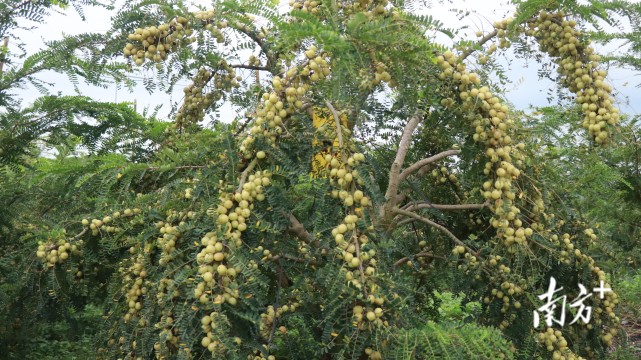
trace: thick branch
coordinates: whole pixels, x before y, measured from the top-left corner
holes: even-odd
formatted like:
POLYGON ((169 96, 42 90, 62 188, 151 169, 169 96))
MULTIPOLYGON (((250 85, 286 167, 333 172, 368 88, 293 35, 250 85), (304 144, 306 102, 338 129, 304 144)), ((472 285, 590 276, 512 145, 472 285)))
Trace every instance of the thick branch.
POLYGON ((427 165, 438 161, 446 157, 460 154, 461 150, 449 150, 442 152, 433 156, 418 161, 407 168, 403 170, 399 177, 399 183, 401 182, 408 176, 413 172, 427 165))
MULTIPOLYGON (((476 45, 479 47, 481 47, 486 43, 492 39, 498 34, 498 30, 496 28, 495 30, 487 34, 482 38, 479 41, 476 45)), ((460 58, 460 62, 466 59, 471 54, 476 51, 474 48, 469 48, 469 49, 463 52, 460 58)))
POLYGON ((290 225, 288 229, 290 233, 298 238, 302 241, 308 244, 312 243, 314 240, 314 236, 307 231, 304 227, 293 214, 289 213, 290 214, 285 214, 288 218, 290 222, 290 225))
POLYGON ((399 177, 403 164, 411 143, 413 133, 422 119, 423 117, 423 112, 419 110, 409 120, 404 129, 394 162, 392 163, 389 174, 389 182, 385 197, 387 201, 383 209, 383 216, 389 215, 391 209, 397 204, 397 192, 400 182, 399 177))
POLYGON ((326 100, 326 104, 332 113, 333 116, 335 121, 336 126, 336 130, 340 148, 343 149, 343 143, 342 130, 339 117, 337 112, 330 102, 326 100))
POLYGON ((481 209, 487 207, 488 205, 487 203, 479 204, 434 204, 427 201, 420 202, 410 203, 403 207, 402 209, 408 211, 413 211, 421 209, 430 208, 441 210, 470 210, 481 209))

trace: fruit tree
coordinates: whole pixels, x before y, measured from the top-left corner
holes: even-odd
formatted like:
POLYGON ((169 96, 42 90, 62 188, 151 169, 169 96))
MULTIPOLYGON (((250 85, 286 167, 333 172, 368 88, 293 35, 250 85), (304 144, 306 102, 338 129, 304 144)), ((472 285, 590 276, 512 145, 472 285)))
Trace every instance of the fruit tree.
POLYGON ((146 1, 123 9, 114 20, 114 31, 105 43, 101 58, 146 72, 149 87, 173 88, 180 78, 191 78, 170 122, 137 123, 136 148, 121 142, 122 150, 66 163, 68 179, 87 204, 58 209, 62 221, 44 226, 32 225, 28 232, 40 242, 30 251, 51 296, 62 302, 99 304, 104 321, 99 322, 96 355, 106 359, 352 359, 503 358, 602 359, 616 340, 620 321, 615 310, 618 300, 616 290, 583 301, 592 308, 591 321, 570 323, 579 310, 568 307, 567 322, 533 326, 533 312, 545 303, 540 299, 554 277, 569 301, 583 295, 579 288, 611 287, 608 276, 591 255, 600 233, 579 216, 556 211, 555 198, 540 179, 540 164, 548 154, 528 129, 532 119, 505 101, 502 83, 493 76, 496 55, 514 52, 554 67, 559 91, 574 100, 566 104, 586 145, 593 149, 614 146, 621 118, 604 65, 589 40, 591 25, 611 9, 565 1, 515 1, 516 13, 495 22, 475 39, 444 45, 437 39, 454 34, 432 17, 415 13, 403 0, 292 0, 287 6, 274 1, 217 0, 196 10, 177 2, 146 1), (238 115, 230 125, 216 120, 216 115, 228 111, 230 103, 238 115))

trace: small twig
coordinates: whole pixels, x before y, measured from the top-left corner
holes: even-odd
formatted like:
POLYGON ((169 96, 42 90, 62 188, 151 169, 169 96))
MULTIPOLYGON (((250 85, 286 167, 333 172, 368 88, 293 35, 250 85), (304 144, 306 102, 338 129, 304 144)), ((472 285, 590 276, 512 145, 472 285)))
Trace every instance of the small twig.
POLYGON ((359 260, 359 266, 358 264, 361 280, 361 286, 362 284, 364 294, 366 298, 369 296, 367 291, 367 287, 365 285, 365 275, 363 269, 363 265, 361 260, 360 251, 360 241, 356 236, 355 243, 355 249, 356 255, 359 260))
POLYGON ((84 227, 84 229, 78 234, 71 238, 69 239, 72 241, 76 240, 83 236, 89 229, 89 227, 84 227))
POLYGON ((442 256, 435 255, 429 252, 422 252, 409 257, 405 257, 400 259, 394 263, 394 266, 397 267, 415 258, 427 257, 436 258, 446 260, 448 259, 442 256))
POLYGON ((315 265, 317 265, 317 263, 315 260, 300 258, 285 254, 281 254, 283 255, 276 255, 271 257, 270 260, 272 261, 276 261, 280 259, 285 259, 299 263, 315 265))
POLYGON ((329 101, 325 101, 326 104, 332 113, 335 121, 336 126, 336 130, 340 148, 343 149, 343 144, 342 129, 337 111, 335 109, 329 101))
POLYGON ((236 68, 252 70, 261 71, 270 71, 267 67, 261 66, 252 65, 238 64, 234 64, 230 66, 233 68, 236 68))
POLYGON ((241 192, 243 187, 250 172, 253 170, 257 163, 257 158, 254 158, 243 172, 241 176, 238 188, 237 187, 237 192, 239 193, 241 192))
MULTIPOLYGON (((495 30, 489 33, 479 40, 480 41, 476 44, 479 48, 480 47, 482 46, 493 38, 498 34, 498 30, 496 28, 495 30)), ((474 52, 477 51, 473 48, 469 48, 469 49, 463 52, 460 58, 460 62, 464 60, 470 55, 474 52)))
POLYGON ((406 178, 413 172, 427 165, 435 162, 447 157, 460 154, 461 150, 448 150, 430 157, 422 159, 413 164, 401 172, 398 178, 399 183, 402 182, 406 178))
MULTIPOLYGON (((203 165, 182 165, 184 166, 179 166, 171 168, 168 170, 172 170, 191 169, 196 169, 205 168, 205 166, 203 165)), ((142 170, 152 171, 155 171, 161 169, 161 167, 149 167, 145 169, 142 170)), ((124 167, 125 166, 121 167, 124 168, 124 167)))

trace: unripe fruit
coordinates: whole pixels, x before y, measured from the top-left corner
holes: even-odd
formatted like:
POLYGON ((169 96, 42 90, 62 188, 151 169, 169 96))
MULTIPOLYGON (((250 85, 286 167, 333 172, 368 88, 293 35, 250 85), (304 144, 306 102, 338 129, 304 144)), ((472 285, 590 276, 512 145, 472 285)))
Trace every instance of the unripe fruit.
POLYGON ((374 321, 376 319, 376 315, 373 311, 369 311, 366 316, 369 321, 374 321))

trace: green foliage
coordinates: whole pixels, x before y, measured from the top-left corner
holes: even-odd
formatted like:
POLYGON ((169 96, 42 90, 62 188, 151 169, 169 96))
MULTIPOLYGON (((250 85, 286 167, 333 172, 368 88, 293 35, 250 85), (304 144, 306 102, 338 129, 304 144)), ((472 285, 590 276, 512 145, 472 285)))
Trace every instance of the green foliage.
POLYGON ((485 359, 493 359, 497 358, 512 359, 513 355, 509 342, 504 339, 496 329, 479 327, 473 324, 465 324, 461 325, 454 323, 437 324, 429 321, 425 326, 407 331, 402 331, 397 335, 396 340, 399 344, 399 352, 389 358, 394 359, 460 359, 464 358, 485 359))
MULTIPOLYGON (((585 301, 594 308, 593 327, 581 324, 545 330, 531 328, 532 312, 553 275, 571 299, 578 295, 577 283, 588 286, 629 274, 619 264, 638 265, 638 126, 631 120, 616 128, 611 147, 599 148, 576 136, 583 114, 571 105, 545 108, 532 116, 504 107, 498 86, 482 87, 488 73, 471 74, 461 62, 487 45, 461 41, 459 59, 429 33, 456 34, 431 17, 413 15, 378 2, 296 2, 290 14, 280 14, 274 1, 215 1, 212 13, 192 13, 180 2, 147 1, 126 4, 116 17, 109 35, 82 35, 51 44, 51 48, 28 57, 21 68, 10 67, 0 81, 0 99, 11 105, 0 114, 0 205, 0 318, 0 352, 10 358, 84 358, 367 359, 494 358, 606 357, 617 329, 616 296, 585 301), (123 72, 132 64, 115 59, 129 41, 138 42, 150 53, 135 58, 159 77, 145 81, 149 91, 170 90, 180 79, 193 78, 181 110, 215 114, 225 102, 237 106, 241 115, 231 124, 193 122, 184 126, 141 117, 127 104, 100 103, 81 96, 44 96, 24 110, 11 97, 11 90, 34 79, 36 72, 49 69, 68 74, 72 83, 80 79, 99 84, 108 76, 124 82, 123 72), (176 39, 176 47, 155 61, 144 31, 176 39), (68 56, 74 48, 93 49, 105 46, 99 54, 68 56), (482 92, 474 101, 465 101, 464 90, 482 92), (336 130, 338 113, 347 121, 336 130), (494 140, 477 141, 489 132, 494 140)), ((520 1, 516 24, 505 28, 521 55, 535 52, 517 26, 543 10, 565 10, 587 24, 610 18, 614 4, 520 1)), ((621 282, 621 301, 633 302, 638 280, 621 282)), ((610 355, 621 359, 633 353, 627 346, 610 355)))

